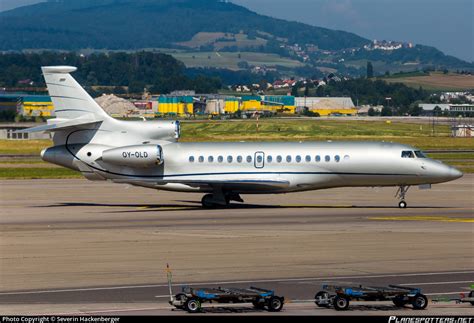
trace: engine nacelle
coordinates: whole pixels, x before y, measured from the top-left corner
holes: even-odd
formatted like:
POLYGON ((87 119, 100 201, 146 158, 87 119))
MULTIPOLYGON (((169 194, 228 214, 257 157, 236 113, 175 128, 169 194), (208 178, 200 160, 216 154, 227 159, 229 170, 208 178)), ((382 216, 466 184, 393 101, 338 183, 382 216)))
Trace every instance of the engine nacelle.
POLYGON ((103 151, 102 156, 102 161, 112 164, 116 165, 134 167, 151 167, 159 165, 163 163, 163 154, 162 149, 160 145, 137 145, 127 146, 116 148, 111 149, 103 151))

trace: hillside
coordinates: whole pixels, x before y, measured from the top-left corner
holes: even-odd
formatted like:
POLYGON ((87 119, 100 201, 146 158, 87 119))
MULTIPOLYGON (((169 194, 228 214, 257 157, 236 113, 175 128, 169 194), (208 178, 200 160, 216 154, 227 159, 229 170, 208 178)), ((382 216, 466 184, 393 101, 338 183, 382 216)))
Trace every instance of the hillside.
MULTIPOLYGON (((273 67, 283 66, 285 71, 303 66, 321 71, 334 70, 350 75, 364 75, 366 60, 373 60, 377 73, 422 69, 426 67, 474 70, 474 65, 444 54, 435 48, 420 45, 410 46, 403 44, 398 50, 380 50, 371 41, 349 32, 332 30, 260 15, 245 8, 226 1, 216 0, 51 0, 47 2, 23 7, 0 13, 0 51, 41 50, 45 49, 64 50, 83 50, 96 51, 154 49, 177 50, 188 67, 214 67, 236 69, 238 61, 230 58, 228 66, 222 59, 211 62, 202 60, 200 65, 191 57, 200 57, 200 53, 217 53, 255 52, 274 55, 264 58, 273 67)), ((245 61, 251 65, 253 61, 245 61)))
POLYGON ((48 48, 73 50, 84 48, 131 49, 157 47, 170 47, 176 43, 189 41, 200 32, 216 32, 237 34, 242 31, 251 38, 256 31, 260 31, 260 36, 267 37, 275 36, 285 38, 289 42, 307 42, 316 43, 321 49, 338 49, 361 46, 369 41, 351 33, 310 26, 301 23, 289 22, 260 15, 235 4, 212 0, 61 0, 22 7, 0 14, 0 25, 2 32, 0 39, 0 50, 16 50, 28 48, 48 48))
POLYGON ((383 78, 384 81, 391 83, 402 83, 408 86, 416 88, 422 87, 427 90, 434 90, 457 91, 474 90, 474 75, 464 75, 452 73, 445 74, 440 72, 433 73, 433 72, 426 75, 420 72, 420 75, 415 75, 411 76, 410 74, 406 75, 402 74, 399 76, 394 76, 383 78))

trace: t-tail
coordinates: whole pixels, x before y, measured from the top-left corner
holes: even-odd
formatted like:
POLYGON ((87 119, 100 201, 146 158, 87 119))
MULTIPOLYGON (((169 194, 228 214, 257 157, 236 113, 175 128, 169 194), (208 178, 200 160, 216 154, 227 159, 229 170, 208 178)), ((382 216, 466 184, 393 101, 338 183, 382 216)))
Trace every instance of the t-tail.
POLYGON ((77 67, 65 66, 48 66, 42 68, 43 73, 48 90, 54 107, 55 119, 48 119, 47 124, 19 131, 19 132, 62 131, 77 127, 100 123, 107 119, 111 118, 77 82, 69 73, 74 72, 77 67))

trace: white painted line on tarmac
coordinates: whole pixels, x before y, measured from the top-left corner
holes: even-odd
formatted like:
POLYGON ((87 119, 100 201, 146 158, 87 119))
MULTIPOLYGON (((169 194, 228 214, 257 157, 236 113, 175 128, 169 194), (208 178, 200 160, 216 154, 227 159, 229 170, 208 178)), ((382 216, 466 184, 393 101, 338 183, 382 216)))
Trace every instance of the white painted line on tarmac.
MULTIPOLYGON (((185 286, 208 285, 234 284, 255 283, 289 282, 300 282, 316 280, 320 281, 328 280, 333 281, 339 279, 357 279, 374 278, 397 277, 429 276, 459 274, 474 274, 474 271, 459 271, 455 272, 435 272, 423 273, 401 274, 374 275, 360 276, 350 276, 328 277, 303 278, 283 279, 253 280, 227 281, 215 282, 201 282, 185 284, 181 283, 173 285, 175 286, 185 286)), ((18 292, 6 292, 0 293, 0 296, 7 295, 15 295, 36 294, 51 293, 74 292, 92 291, 111 290, 125 289, 146 288, 167 287, 169 284, 153 284, 149 285, 137 285, 104 287, 88 288, 67 289, 49 290, 30 291, 18 292)))
POLYGON ((474 280, 469 280, 467 281, 458 281, 440 282, 434 282, 416 283, 411 283, 397 284, 395 285, 404 286, 408 286, 412 285, 416 286, 423 285, 437 285, 452 284, 471 283, 471 284, 474 283, 474 280))
POLYGON ((440 295, 452 295, 457 294, 466 293, 466 291, 462 291, 458 292, 447 292, 433 293, 429 293, 423 294, 427 296, 440 295))

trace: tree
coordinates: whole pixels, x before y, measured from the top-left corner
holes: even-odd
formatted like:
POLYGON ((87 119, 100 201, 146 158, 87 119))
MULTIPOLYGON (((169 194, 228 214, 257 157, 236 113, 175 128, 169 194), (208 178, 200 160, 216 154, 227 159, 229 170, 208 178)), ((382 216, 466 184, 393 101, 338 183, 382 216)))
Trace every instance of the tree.
POLYGON ((307 81, 306 81, 304 93, 304 96, 307 97, 309 96, 309 83, 311 82, 307 81))
POLYGON ((299 82, 298 84, 298 82, 292 87, 291 91, 291 95, 295 97, 299 96, 298 95, 299 82))
POLYGON ((386 106, 387 107, 383 107, 381 112, 381 116, 392 116, 392 109, 390 107, 386 106))
POLYGON ((373 66, 371 62, 369 61, 367 61, 367 70, 366 75, 368 79, 373 78, 374 74, 373 66))

